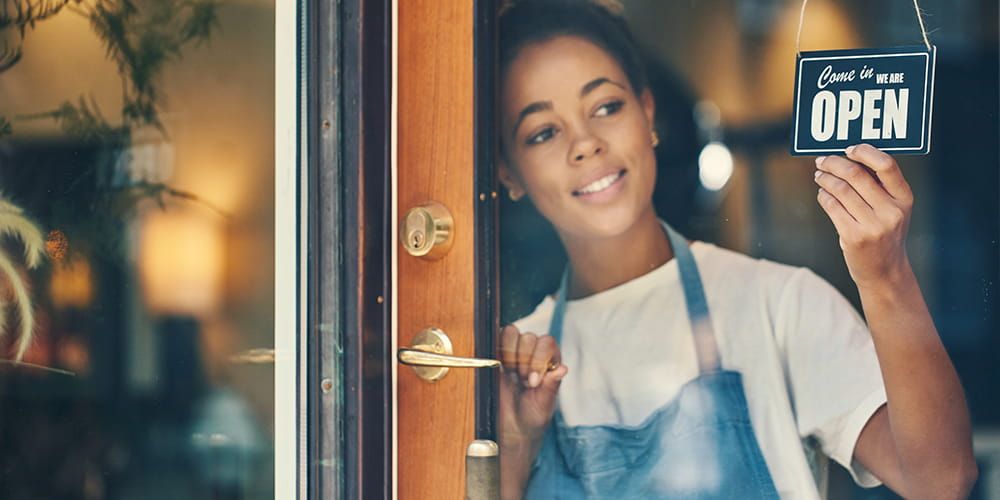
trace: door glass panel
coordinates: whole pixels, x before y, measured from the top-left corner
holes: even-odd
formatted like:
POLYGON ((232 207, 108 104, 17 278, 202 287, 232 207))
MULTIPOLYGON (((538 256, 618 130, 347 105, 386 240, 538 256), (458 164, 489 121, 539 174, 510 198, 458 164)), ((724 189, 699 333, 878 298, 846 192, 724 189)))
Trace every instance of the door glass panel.
POLYGON ((274 494, 274 250, 274 5, 271 1, 139 1, 32 2, 13 0, 0 9, 0 229, 0 444, 0 488, 5 498, 271 498, 274 494))
MULTIPOLYGON (((498 356, 506 363, 498 398, 497 429, 505 491, 543 499, 556 490, 592 494, 611 487, 618 495, 655 496, 649 491, 702 492, 734 487, 712 471, 731 471, 733 444, 756 440, 739 458, 762 466, 769 479, 758 490, 799 498, 824 490, 829 498, 896 498, 888 488, 862 490, 879 482, 835 447, 837 442, 852 450, 859 429, 882 403, 879 364, 861 310, 861 299, 831 220, 817 201, 814 158, 788 155, 800 2, 745 0, 726 2, 666 2, 633 0, 583 2, 545 12, 545 2, 517 2, 499 18, 499 131, 501 325, 498 356), (679 262, 658 218, 688 239, 707 299, 716 348, 702 346, 679 262), (703 375, 712 371, 711 352, 721 356, 721 369, 741 376, 730 397, 747 399, 746 406, 721 402, 717 386, 703 375), (561 336, 552 340, 558 288, 571 260, 573 256, 561 336), (826 406, 860 418, 853 433, 820 425, 835 419, 826 406), (731 440, 718 422, 732 415, 750 422, 739 439, 731 440), (630 43, 608 10, 620 13, 635 40, 630 43), (649 459, 650 449, 659 449, 669 460, 649 459), (643 474, 652 479, 640 487, 629 481, 643 474), (829 382, 857 376, 857 383, 829 382)), ((990 371, 1000 340, 994 284, 998 277, 998 69, 995 1, 965 0, 958 2, 921 2, 938 55, 931 155, 895 157, 915 199, 906 241, 908 260, 969 402, 981 478, 1000 471, 1000 453, 993 430, 1000 422, 1000 404, 990 394, 996 382, 990 371)), ((801 50, 897 46, 921 40, 911 3, 833 2, 808 5, 801 50)), ((981 480, 970 493, 974 499, 999 494, 996 484, 981 480)))

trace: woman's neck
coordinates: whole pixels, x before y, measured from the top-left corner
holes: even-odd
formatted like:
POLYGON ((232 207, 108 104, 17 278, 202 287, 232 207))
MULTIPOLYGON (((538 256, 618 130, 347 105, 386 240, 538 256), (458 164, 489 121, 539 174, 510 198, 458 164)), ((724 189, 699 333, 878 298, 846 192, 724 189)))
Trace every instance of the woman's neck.
POLYGON ((567 293, 569 299, 582 298, 620 285, 645 274, 669 261, 673 256, 668 239, 651 206, 635 223, 624 232, 611 238, 589 240, 578 240, 561 234, 561 238, 569 256, 571 272, 567 293))

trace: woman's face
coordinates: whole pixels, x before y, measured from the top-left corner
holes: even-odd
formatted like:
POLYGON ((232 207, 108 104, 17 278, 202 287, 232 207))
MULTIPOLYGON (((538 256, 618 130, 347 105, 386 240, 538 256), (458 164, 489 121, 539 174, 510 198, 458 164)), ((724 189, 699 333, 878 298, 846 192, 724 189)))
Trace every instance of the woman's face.
POLYGON ((647 210, 652 210, 652 196, 656 175, 655 158, 651 142, 654 105, 648 90, 637 96, 623 70, 613 57, 600 47, 582 38, 563 36, 524 47, 511 64, 502 85, 502 143, 505 153, 500 166, 500 180, 514 193, 527 193, 537 208, 563 235, 586 239, 613 236, 624 232, 647 210))

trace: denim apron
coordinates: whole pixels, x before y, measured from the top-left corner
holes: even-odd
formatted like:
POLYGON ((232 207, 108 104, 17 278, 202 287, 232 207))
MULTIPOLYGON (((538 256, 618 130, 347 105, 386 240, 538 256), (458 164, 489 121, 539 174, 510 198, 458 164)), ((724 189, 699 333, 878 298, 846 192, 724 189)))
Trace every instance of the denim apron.
MULTIPOLYGON (((686 240, 663 221, 678 264, 699 367, 699 376, 682 387, 676 397, 637 426, 597 425, 589 426, 568 426, 557 408, 546 434, 526 489, 525 499, 654 499, 659 498, 706 499, 777 499, 778 495, 754 434, 739 372, 722 369, 706 300, 697 267, 686 240)), ((569 269, 566 270, 558 294, 549 333, 559 342, 561 338, 569 269)))

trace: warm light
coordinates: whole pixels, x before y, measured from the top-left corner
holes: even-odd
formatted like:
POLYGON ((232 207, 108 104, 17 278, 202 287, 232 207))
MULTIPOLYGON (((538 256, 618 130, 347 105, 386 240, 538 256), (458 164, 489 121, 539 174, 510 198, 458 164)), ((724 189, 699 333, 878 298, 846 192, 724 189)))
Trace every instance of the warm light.
POLYGON ((139 257, 139 267, 147 306, 156 313, 202 316, 215 310, 220 299, 222 279, 224 242, 219 217, 205 209, 184 210, 172 208, 166 211, 151 212, 142 222, 139 257))
POLYGON ((82 308, 90 304, 93 296, 92 273, 89 262, 82 258, 77 258, 64 262, 54 262, 50 285, 50 294, 53 305, 58 308, 73 307, 82 308))
POLYGON ((701 184, 707 189, 711 191, 718 191, 724 187, 732 175, 733 171, 733 159, 729 149, 723 144, 719 142, 711 142, 704 147, 699 156, 699 176, 701 184))

